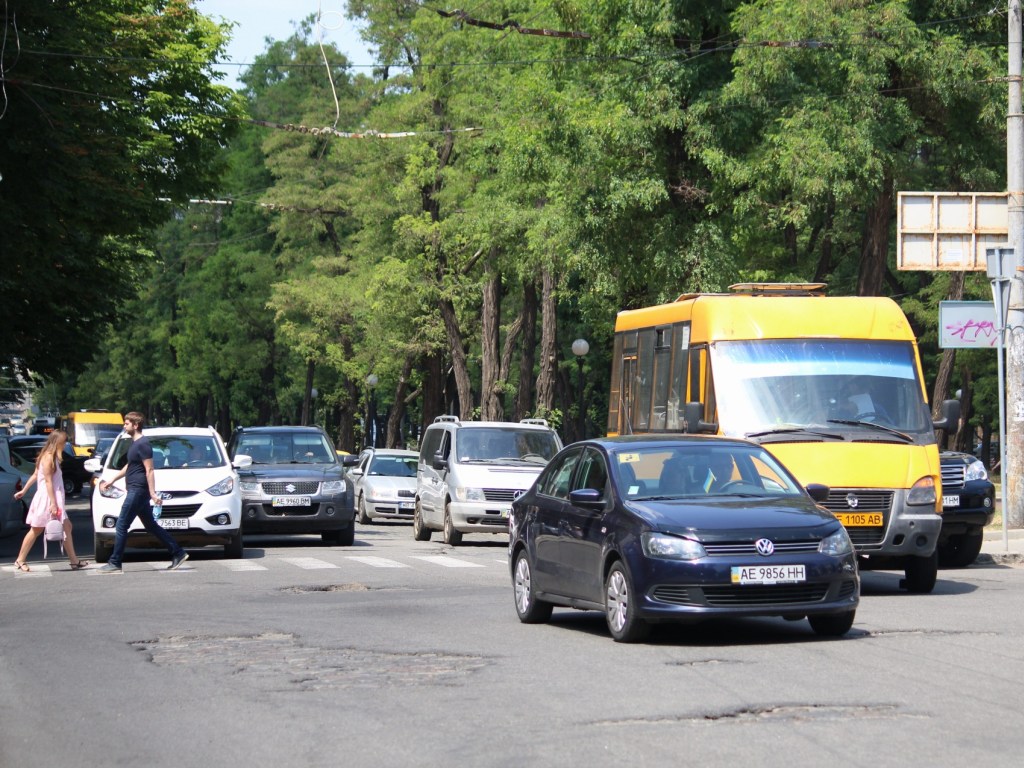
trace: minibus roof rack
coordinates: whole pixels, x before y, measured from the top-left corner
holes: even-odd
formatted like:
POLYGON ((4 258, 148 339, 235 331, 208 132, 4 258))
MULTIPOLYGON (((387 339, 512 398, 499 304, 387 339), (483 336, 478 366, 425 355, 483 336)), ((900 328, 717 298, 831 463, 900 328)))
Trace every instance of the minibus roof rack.
POLYGON ((819 283, 738 283, 729 286, 729 290, 738 294, 761 295, 804 296, 809 295, 823 296, 828 283, 817 282, 819 283))

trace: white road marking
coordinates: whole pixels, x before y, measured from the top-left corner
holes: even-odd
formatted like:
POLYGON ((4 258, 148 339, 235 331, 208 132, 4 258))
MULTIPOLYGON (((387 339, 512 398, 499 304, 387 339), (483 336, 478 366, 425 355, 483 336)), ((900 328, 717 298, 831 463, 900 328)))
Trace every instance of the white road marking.
POLYGON ((316 558, 308 557, 300 557, 296 558, 278 558, 282 561, 303 569, 309 570, 320 569, 335 569, 340 566, 316 558))
POLYGON ((12 565, 3 567, 4 571, 13 573, 18 578, 34 577, 53 576, 49 565, 41 564, 33 564, 29 563, 28 566, 31 570, 27 573, 16 568, 12 565))
POLYGON ((445 567, 450 568, 481 568, 485 566, 444 555, 440 556, 411 556, 415 559, 421 560, 445 567))
POLYGON ((408 568, 409 566, 394 560, 380 557, 370 556, 352 556, 347 559, 377 568, 408 568))
POLYGON ((224 567, 233 572, 254 571, 266 571, 268 568, 251 560, 222 560, 218 562, 224 567))

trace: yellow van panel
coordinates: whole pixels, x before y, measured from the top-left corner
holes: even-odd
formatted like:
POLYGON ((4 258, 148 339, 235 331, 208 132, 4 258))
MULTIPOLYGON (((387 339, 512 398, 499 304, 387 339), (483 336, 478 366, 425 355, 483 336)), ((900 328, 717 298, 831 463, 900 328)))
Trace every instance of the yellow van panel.
POLYGON ((836 443, 770 443, 763 446, 781 461, 797 478, 802 484, 817 483, 843 488, 847 487, 907 489, 924 476, 933 476, 938 494, 940 477, 937 447, 933 446, 914 446, 899 444, 834 442, 836 443))

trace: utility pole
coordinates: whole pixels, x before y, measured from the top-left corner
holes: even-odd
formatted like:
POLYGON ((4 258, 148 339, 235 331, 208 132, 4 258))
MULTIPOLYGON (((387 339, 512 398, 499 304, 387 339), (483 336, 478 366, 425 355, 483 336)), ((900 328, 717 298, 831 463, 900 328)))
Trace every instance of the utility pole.
POLYGON ((1000 469, 1002 484, 1003 513, 1011 528, 1024 528, 1024 485, 1021 480, 1024 475, 1024 281, 1024 258, 1024 140, 1024 114, 1022 110, 1022 28, 1021 0, 1008 0, 1008 63, 1007 165, 1008 219, 1008 246, 1013 249, 1016 273, 1010 283, 1006 341, 1007 348, 1006 391, 1007 445, 1000 448, 1006 462, 1000 469))

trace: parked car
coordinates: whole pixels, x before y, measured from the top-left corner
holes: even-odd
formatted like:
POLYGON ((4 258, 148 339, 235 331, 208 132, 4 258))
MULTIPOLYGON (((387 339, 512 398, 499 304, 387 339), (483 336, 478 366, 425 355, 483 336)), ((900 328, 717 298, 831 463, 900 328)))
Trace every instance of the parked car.
MULTIPOLYGON (((212 428, 161 427, 143 430, 152 447, 156 490, 164 501, 158 524, 167 529, 185 547, 223 545, 226 558, 242 558, 244 553, 242 517, 242 501, 237 470, 246 468, 251 460, 243 457, 231 462, 221 436, 212 428)), ((95 555, 97 563, 108 562, 113 549, 116 523, 126 493, 124 478, 105 490, 96 490, 92 496, 95 555)), ((132 437, 119 435, 103 460, 95 457, 86 460, 86 469, 100 473, 101 481, 112 477, 125 466, 132 437)), ((163 544, 144 530, 141 521, 136 520, 129 529, 128 547, 161 548, 163 544)))
POLYGON ((359 463, 349 471, 349 477, 353 484, 358 520, 361 524, 369 524, 378 519, 391 519, 412 520, 415 507, 416 480, 418 455, 415 451, 371 448, 363 451, 358 458, 359 463))
MULTIPOLYGON (((70 445, 65 444, 62 454, 61 471, 64 482, 65 495, 70 495, 81 492, 84 487, 90 485, 93 474, 84 468, 85 457, 76 456, 70 445)), ((14 437, 10 438, 11 451, 15 453, 33 467, 46 440, 47 436, 33 435, 14 437)))
POLYGON ((0 436, 0 536, 11 535, 25 530, 25 519, 28 509, 36 490, 36 484, 32 485, 22 500, 15 499, 12 495, 24 487, 35 468, 11 451, 9 442, 11 438, 7 436, 0 436))
POLYGON ((965 567, 974 562, 980 552, 983 542, 984 528, 992 522, 995 509, 995 488, 982 461, 971 454, 951 451, 940 453, 943 509, 942 524, 937 548, 940 567, 965 567))
POLYGON ((719 617, 779 616, 791 620, 807 618, 816 634, 839 637, 851 628, 859 602, 860 584, 853 544, 841 523, 817 502, 827 498, 828 486, 812 485, 805 489, 771 454, 756 444, 743 440, 706 436, 648 435, 590 440, 568 446, 551 461, 528 492, 512 504, 509 557, 517 615, 523 623, 547 622, 555 606, 603 611, 613 639, 624 643, 644 639, 652 622, 693 622, 719 617))
POLYGON ((344 466, 352 466, 358 461, 356 456, 339 457, 327 433, 317 426, 269 426, 265 427, 239 427, 233 434, 228 447, 229 453, 236 461, 242 456, 251 457, 251 466, 240 472, 244 522, 247 533, 282 534, 320 533, 325 543, 350 547, 354 542, 355 508, 351 485, 344 477, 344 466))
POLYGON ((413 522, 413 537, 419 541, 429 540, 433 530, 443 530, 444 541, 452 547, 460 544, 464 533, 507 533, 511 502, 529 488, 543 468, 562 446, 558 436, 543 419, 527 419, 520 422, 462 422, 455 416, 438 416, 425 431, 418 460, 416 500, 413 522))

